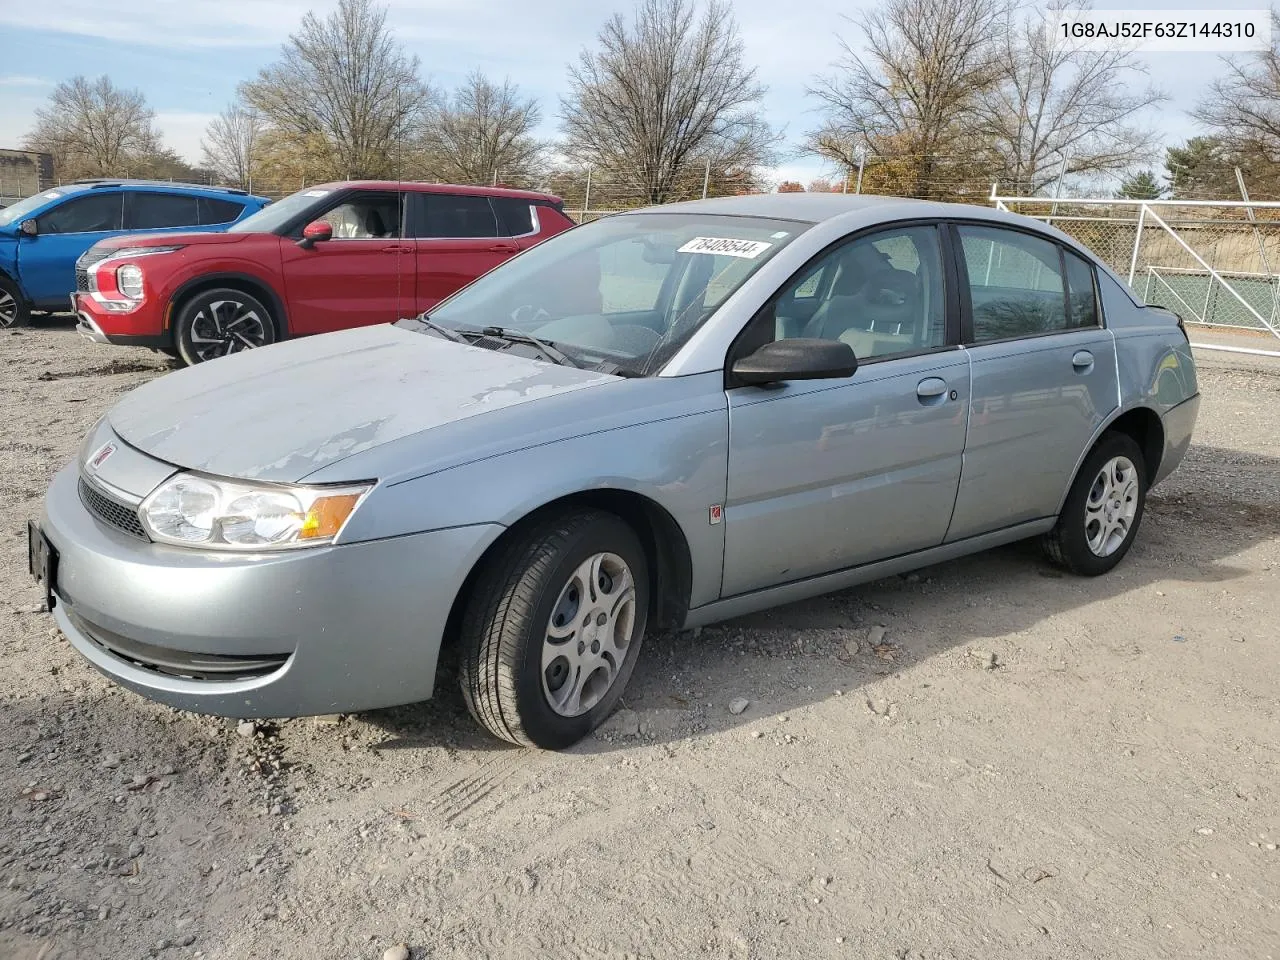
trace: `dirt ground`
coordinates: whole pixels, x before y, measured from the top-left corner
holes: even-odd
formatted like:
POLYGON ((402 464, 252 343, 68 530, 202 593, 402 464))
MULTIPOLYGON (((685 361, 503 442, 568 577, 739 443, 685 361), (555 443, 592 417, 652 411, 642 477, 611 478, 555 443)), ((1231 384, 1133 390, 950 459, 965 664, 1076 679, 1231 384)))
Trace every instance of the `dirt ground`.
POLYGON ((44 487, 96 417, 123 393, 166 369, 156 354, 87 344, 59 322, 0 336, 0 540, 0 809, 0 956, 8 960, 169 957, 374 960, 403 943, 419 958, 715 957, 720 958, 1280 958, 1280 363, 1235 355, 1201 353, 1203 404, 1195 445, 1182 469, 1153 495, 1134 551, 1113 575, 1090 581, 1059 574, 1029 545, 1018 545, 691 634, 649 637, 623 712, 598 736, 562 755, 510 749, 478 733, 451 682, 429 704, 334 720, 297 720, 255 728, 174 712, 109 685, 62 641, 26 573, 25 520, 38 514, 44 487), (726 709, 738 697, 751 701, 739 716, 726 709))

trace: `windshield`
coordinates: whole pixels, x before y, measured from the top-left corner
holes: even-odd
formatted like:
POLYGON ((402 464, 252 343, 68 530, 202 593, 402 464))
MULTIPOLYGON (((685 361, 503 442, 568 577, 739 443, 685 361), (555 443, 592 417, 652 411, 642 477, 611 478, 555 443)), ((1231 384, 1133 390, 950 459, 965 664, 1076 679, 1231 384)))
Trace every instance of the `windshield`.
POLYGON ((49 202, 68 195, 68 191, 50 190, 37 195, 28 197, 0 210, 0 226, 4 226, 21 221, 37 209, 49 202))
POLYGON ((314 188, 300 191, 276 202, 272 203, 246 218, 232 225, 227 232, 232 233, 272 233, 277 232, 308 208, 315 205, 334 191, 327 188, 314 188))
MULTIPOLYGON (((700 214, 658 213, 614 216, 571 230, 538 245, 466 287, 430 314, 430 322, 455 331, 478 333, 486 328, 532 336, 551 344, 580 365, 614 364, 623 373, 646 376, 655 373, 744 281, 810 224, 789 221, 700 214)), ((412 319, 399 321, 405 327, 439 335, 431 326, 412 319)))

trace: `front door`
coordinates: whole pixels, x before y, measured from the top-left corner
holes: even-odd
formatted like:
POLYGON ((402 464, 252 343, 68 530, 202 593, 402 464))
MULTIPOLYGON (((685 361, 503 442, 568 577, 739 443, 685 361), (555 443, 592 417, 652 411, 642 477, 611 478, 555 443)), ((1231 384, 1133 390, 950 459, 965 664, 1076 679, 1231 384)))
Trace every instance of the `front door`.
POLYGON ((809 265, 752 323, 731 353, 730 362, 773 339, 801 336, 843 340, 853 346, 860 367, 850 379, 787 382, 767 387, 741 386, 729 388, 728 492, 724 511, 725 551, 722 596, 727 597, 934 546, 943 542, 959 484, 969 398, 969 360, 958 346, 958 311, 954 285, 945 280, 937 228, 929 225, 895 228, 859 238, 827 253, 822 262, 809 265), (816 289, 822 302, 810 303, 816 289), (784 315, 797 308, 802 316, 784 315))
POLYGON ((292 333, 311 334, 379 323, 389 323, 399 319, 402 288, 412 291, 411 257, 406 251, 411 249, 402 238, 400 198, 396 192, 363 191, 345 194, 335 205, 317 219, 332 225, 332 237, 307 248, 298 246, 294 238, 281 237, 282 263, 289 305, 289 322, 292 333))
POLYGON ((416 263, 416 312, 427 311, 462 287, 519 252, 516 240, 506 236, 489 198, 481 196, 421 192, 410 194, 416 263))
POLYGON ((19 278, 28 298, 36 305, 66 309, 68 295, 76 289, 75 264, 79 256, 100 240, 117 234, 122 230, 124 193, 118 189, 95 188, 76 194, 36 218, 38 234, 34 237, 24 236, 19 238, 18 255, 19 278))
POLYGON ((968 279, 966 308, 973 397, 964 469, 948 542, 1058 513, 1075 466, 1106 417, 1118 404, 1116 356, 1111 334, 1100 326, 1092 270, 1086 261, 1045 238, 1018 231, 985 226, 959 225, 956 230, 962 279, 968 279))

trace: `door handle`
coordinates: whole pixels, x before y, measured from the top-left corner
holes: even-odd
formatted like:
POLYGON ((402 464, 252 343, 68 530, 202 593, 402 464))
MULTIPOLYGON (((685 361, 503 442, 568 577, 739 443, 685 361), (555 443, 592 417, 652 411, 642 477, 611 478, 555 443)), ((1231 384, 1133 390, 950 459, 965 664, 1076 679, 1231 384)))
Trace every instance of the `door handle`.
POLYGON ((947 385, 944 379, 936 377, 929 377, 919 382, 917 388, 917 396, 921 403, 930 404, 942 402, 946 398, 947 385))
POLYGON ((514 252, 518 250, 517 244, 510 244, 501 243, 497 244, 493 244, 487 248, 489 252, 514 252))
POLYGON ((1072 356, 1072 364, 1075 369, 1082 372, 1087 370, 1094 365, 1094 356, 1089 350, 1079 350, 1072 356))
POLYGON ((382 247, 382 252, 413 252, 413 248, 402 245, 394 244, 382 247))

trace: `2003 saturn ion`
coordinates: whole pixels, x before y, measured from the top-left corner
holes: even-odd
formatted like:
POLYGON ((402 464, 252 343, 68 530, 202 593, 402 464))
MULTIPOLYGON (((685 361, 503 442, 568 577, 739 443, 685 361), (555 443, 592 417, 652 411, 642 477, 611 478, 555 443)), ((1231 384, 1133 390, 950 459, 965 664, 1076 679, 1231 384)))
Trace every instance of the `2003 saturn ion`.
POLYGON ((1148 490, 1176 468, 1190 441, 1199 401, 1193 357, 1177 316, 1139 302, 1113 273, 1060 231, 999 211, 876 197, 767 195, 678 204, 610 217, 550 239, 465 287, 427 316, 267 347, 166 376, 134 391, 108 413, 50 487, 42 520, 30 530, 31 565, 62 631, 94 666, 137 692, 184 709, 244 717, 359 711, 429 698, 442 642, 461 643, 461 683, 473 716, 497 737, 548 749, 582 738, 613 710, 636 665, 646 628, 703 624, 1036 535, 1054 560, 1081 575, 1102 574, 1120 561, 1135 539, 1148 490))

